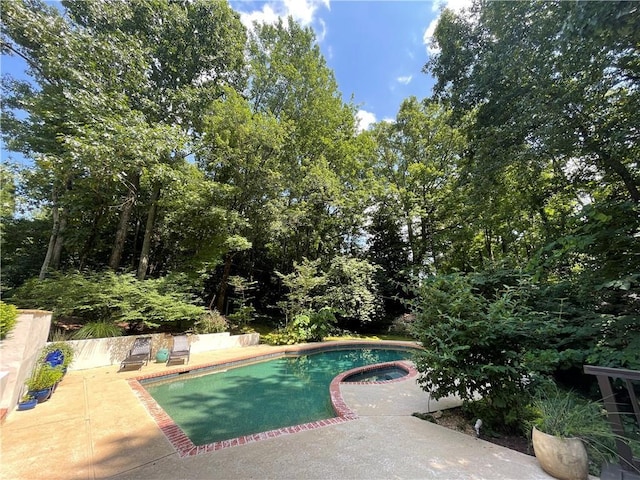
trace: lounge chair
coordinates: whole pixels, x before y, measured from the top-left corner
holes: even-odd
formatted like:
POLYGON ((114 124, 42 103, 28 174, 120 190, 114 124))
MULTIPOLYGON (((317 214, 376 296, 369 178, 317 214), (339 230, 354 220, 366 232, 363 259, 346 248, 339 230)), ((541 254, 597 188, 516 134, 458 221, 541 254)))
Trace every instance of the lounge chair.
POLYGON ((186 335, 173 336, 173 345, 169 354, 166 365, 169 365, 173 361, 179 360, 183 360, 185 364, 189 362, 190 354, 190 346, 186 335))
POLYGON ((151 337, 139 337, 134 340, 133 346, 129 352, 128 356, 121 362, 120 370, 123 370, 128 367, 136 365, 138 370, 149 361, 151 354, 151 337))

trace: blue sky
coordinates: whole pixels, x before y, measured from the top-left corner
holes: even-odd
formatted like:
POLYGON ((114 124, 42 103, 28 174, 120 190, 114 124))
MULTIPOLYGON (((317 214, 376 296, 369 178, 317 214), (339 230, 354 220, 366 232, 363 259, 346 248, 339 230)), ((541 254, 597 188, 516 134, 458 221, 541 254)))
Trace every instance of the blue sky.
MULTIPOLYGON (((314 29, 318 43, 329 67, 333 70, 344 100, 348 101, 352 98, 358 109, 359 125, 362 130, 374 122, 394 119, 402 100, 412 95, 421 98, 430 96, 434 80, 421 71, 428 58, 428 40, 443 6, 459 10, 468 5, 470 0, 270 0, 264 1, 230 0, 230 5, 241 14, 241 20, 249 29, 254 21, 274 23, 279 17, 286 18, 289 14, 299 23, 314 29)), ((2 56, 0 67, 2 74, 9 74, 17 78, 25 78, 25 63, 18 58, 2 56)), ((20 164, 24 162, 20 155, 2 150, 3 161, 9 156, 20 164)))

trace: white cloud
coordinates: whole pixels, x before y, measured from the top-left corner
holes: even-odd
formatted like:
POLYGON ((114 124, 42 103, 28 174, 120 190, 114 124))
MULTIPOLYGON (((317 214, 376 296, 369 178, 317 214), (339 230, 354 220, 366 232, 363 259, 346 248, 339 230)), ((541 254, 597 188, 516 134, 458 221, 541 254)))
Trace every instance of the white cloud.
POLYGON ((326 56, 329 60, 333 59, 333 47, 330 45, 328 45, 327 48, 327 52, 326 56))
POLYGON ((366 130, 374 123, 376 122, 376 118, 374 113, 366 111, 361 109, 356 113, 357 125, 356 129, 359 132, 366 130))
POLYGON ((411 82, 413 77, 412 75, 407 75, 409 76, 401 76, 396 78, 396 80, 397 82, 402 84, 407 85, 411 82))
POLYGON ((240 12, 240 17, 241 21, 248 30, 252 30, 254 22, 265 24, 275 24, 280 16, 273 9, 269 4, 264 4, 262 10, 257 10, 249 13, 245 12, 240 12))
MULTIPOLYGON (((259 23, 273 24, 277 22, 279 18, 285 19, 291 15, 295 21, 303 26, 307 26, 313 23, 315 19, 315 14, 319 7, 323 6, 330 10, 330 0, 285 0, 281 1, 273 0, 262 5, 262 9, 249 12, 240 12, 241 21, 247 29, 252 29, 253 23, 257 21, 259 23)), ((324 24, 322 24, 323 31, 321 33, 322 37, 326 33, 324 24)))
POLYGON ((325 38, 327 33, 327 29, 326 24, 323 19, 319 18, 318 21, 319 24, 321 29, 320 32, 316 31, 316 39, 318 43, 319 43, 323 42, 324 38, 325 38))
POLYGON ((430 55, 436 54, 439 52, 439 48, 438 48, 432 44, 433 35, 434 35, 436 27, 440 17, 438 16, 430 22, 424 33, 423 38, 423 42, 426 47, 427 51, 430 55))

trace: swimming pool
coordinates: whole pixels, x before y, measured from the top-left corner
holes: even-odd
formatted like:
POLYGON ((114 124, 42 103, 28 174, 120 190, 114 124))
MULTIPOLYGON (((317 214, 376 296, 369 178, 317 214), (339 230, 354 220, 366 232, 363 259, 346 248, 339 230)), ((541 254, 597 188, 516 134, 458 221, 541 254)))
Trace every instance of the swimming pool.
MULTIPOLYGON (((340 373, 361 366, 407 359, 411 358, 413 349, 388 347, 384 348, 359 347, 349 346, 349 349, 308 352, 293 356, 287 355, 261 362, 227 369, 196 369, 181 375, 175 375, 141 380, 144 389, 163 411, 159 423, 162 429, 162 421, 173 423, 183 432, 193 447, 208 446, 238 439, 245 439, 287 427, 293 428, 318 422, 325 422, 336 417, 329 389, 332 380, 340 373)), ((169 432, 165 432, 173 444, 179 449, 169 432)))

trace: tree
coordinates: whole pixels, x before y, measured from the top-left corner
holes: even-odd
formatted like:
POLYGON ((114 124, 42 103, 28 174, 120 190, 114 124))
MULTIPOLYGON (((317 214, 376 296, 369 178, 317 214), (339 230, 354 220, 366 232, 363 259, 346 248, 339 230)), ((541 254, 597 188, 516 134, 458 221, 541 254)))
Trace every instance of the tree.
MULTIPOLYGON (((145 1, 127 4, 111 1, 106 2, 70 2, 64 3, 77 23, 97 34, 110 36, 123 32, 139 40, 146 53, 149 69, 149 80, 144 89, 132 92, 131 101, 151 122, 179 127, 184 135, 188 134, 196 141, 202 130, 201 119, 209 104, 221 95, 223 85, 239 89, 244 87, 244 46, 246 35, 237 15, 224 1, 168 2, 145 1)), ((138 279, 144 279, 148 267, 152 236, 162 189, 171 179, 162 168, 149 168, 146 172, 150 177, 150 195, 143 241, 137 271, 138 279)), ((185 156, 181 143, 176 142, 165 152, 161 152, 156 160, 162 166, 171 168, 185 156)), ((113 269, 119 261, 113 257, 111 264, 113 269)), ((127 227, 122 225, 120 233, 127 227)))
POLYGON ((526 145, 558 166, 558 170, 586 187, 593 181, 609 187, 635 202, 639 202, 637 169, 633 162, 639 138, 635 127, 640 96, 637 89, 638 21, 635 4, 627 2, 591 3, 593 2, 479 2, 473 12, 473 21, 446 11, 435 32, 435 40, 441 50, 424 67, 437 76, 436 91, 440 98, 449 100, 459 113, 477 108, 477 119, 471 131, 477 161, 483 162, 485 169, 492 165, 499 169, 521 157, 510 154, 526 145))
POLYGON ((377 285, 373 277, 379 268, 365 260, 344 256, 336 256, 331 261, 327 274, 327 286, 324 294, 326 305, 330 307, 343 318, 357 322, 360 326, 370 323, 381 316, 381 304, 377 285))
POLYGON ((290 123, 285 121, 280 122, 270 113, 252 112, 250 104, 232 89, 226 89, 225 94, 213 102, 204 121, 204 129, 198 153, 200 167, 212 181, 226 187, 218 190, 217 205, 228 212, 226 224, 220 226, 220 231, 223 236, 243 238, 247 248, 228 249, 224 259, 224 267, 217 294, 216 304, 219 311, 224 311, 227 281, 231 272, 232 260, 237 252, 249 250, 249 246, 259 250, 263 248, 272 236, 271 230, 278 221, 280 201, 283 192, 281 158, 282 149, 291 129, 290 123))
POLYGON ((403 101, 394 124, 383 123, 376 126, 375 133, 378 143, 378 152, 374 170, 379 181, 378 208, 393 215, 400 213, 406 234, 411 264, 418 271, 437 271, 447 242, 447 231, 451 226, 448 219, 452 212, 461 203, 455 188, 458 182, 460 160, 464 139, 460 131, 448 124, 451 113, 438 104, 429 101, 419 102, 414 96, 403 101))
POLYGON ((198 138, 202 110, 221 93, 221 84, 243 87, 245 33, 238 17, 225 2, 138 2, 127 4, 112 1, 66 2, 64 17, 59 9, 36 1, 3 3, 2 52, 20 55, 27 60, 35 85, 4 79, 3 110, 7 120, 3 132, 10 148, 36 158, 36 175, 33 182, 41 201, 50 201, 53 229, 41 276, 45 275, 49 266, 58 267, 63 244, 83 251, 79 256, 83 264, 101 226, 108 225, 115 230, 112 250, 109 259, 96 262, 118 269, 128 244, 131 257, 135 257, 137 246, 129 235, 138 204, 144 203, 147 211, 144 234, 138 262, 138 278, 145 278, 162 191, 174 177, 168 170, 181 167, 189 150, 188 142, 198 138), (84 246, 70 245, 65 230, 86 232, 84 246), (15 115, 14 110, 26 110, 29 116, 15 115), (105 211, 118 212, 106 218, 105 211))
POLYGON ((478 2, 467 17, 445 10, 434 36, 440 50, 424 67, 437 76, 436 97, 452 105, 455 119, 467 119, 465 130, 470 140, 462 175, 468 179, 475 221, 485 229, 486 251, 493 259, 498 246, 511 253, 509 259, 536 270, 539 280, 573 284, 592 315, 600 316, 596 330, 605 354, 592 356, 604 364, 627 365, 638 338, 637 323, 637 228, 640 177, 637 164, 640 93, 638 88, 639 24, 636 2, 478 2))
POLYGON ((298 315, 307 312, 316 311, 325 306, 322 294, 324 287, 327 283, 326 275, 320 269, 320 259, 313 261, 304 258, 301 263, 294 262, 294 271, 288 274, 276 273, 281 280, 283 285, 289 290, 286 296, 286 301, 281 303, 281 307, 285 315, 287 322, 290 318, 294 318, 298 315))
POLYGON ((303 257, 314 259, 322 255, 332 255, 339 251, 342 239, 353 234, 354 223, 358 223, 366 206, 360 192, 366 170, 363 166, 362 146, 355 132, 355 107, 343 102, 333 73, 327 66, 310 28, 302 28, 290 18, 285 22, 280 21, 274 25, 256 25, 250 36, 249 54, 250 60, 250 77, 248 97, 255 113, 270 113, 281 122, 290 122, 292 128, 282 148, 280 159, 283 189, 279 201, 282 215, 268 247, 274 258, 286 260, 278 266, 281 270, 290 268, 291 260, 301 261, 303 257))
MULTIPOLYGON (((138 171, 160 147, 157 140, 168 141, 172 137, 164 126, 150 126, 139 113, 131 109, 127 98, 132 87, 141 88, 145 85, 144 60, 138 43, 120 34, 106 38, 82 28, 75 28, 61 17, 58 9, 31 2, 5 5, 4 17, 6 28, 3 32, 3 50, 17 54, 26 59, 38 90, 28 83, 4 81, 8 94, 3 105, 4 109, 25 109, 30 115, 26 117, 16 117, 11 110, 5 110, 9 120, 5 134, 10 147, 35 158, 36 168, 31 182, 42 192, 41 200, 50 200, 53 220, 53 229, 40 276, 44 277, 50 264, 58 268, 66 228, 81 204, 93 209, 92 204, 102 205, 93 192, 100 190, 103 194, 123 183, 127 192, 122 203, 121 224, 126 224, 135 200, 139 173, 132 173, 132 168, 138 171), (48 30, 43 34, 43 24, 48 30)), ((111 264, 119 263, 123 239, 120 233, 116 238, 111 264)))

